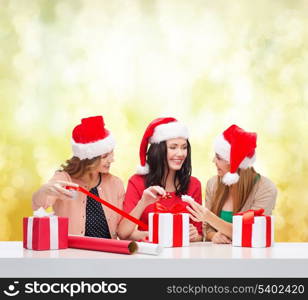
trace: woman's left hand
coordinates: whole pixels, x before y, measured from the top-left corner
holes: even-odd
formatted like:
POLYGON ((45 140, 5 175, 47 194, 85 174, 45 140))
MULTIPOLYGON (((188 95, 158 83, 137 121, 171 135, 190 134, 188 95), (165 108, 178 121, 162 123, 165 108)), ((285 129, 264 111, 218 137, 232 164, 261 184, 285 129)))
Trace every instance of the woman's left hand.
POLYGON ((210 212, 210 211, 208 208, 204 207, 193 200, 191 199, 187 199, 186 202, 190 204, 191 205, 186 207, 186 208, 190 214, 190 218, 194 221, 198 222, 202 222, 206 221, 207 217, 210 212))
POLYGON ((199 234, 196 227, 192 224, 190 224, 189 232, 190 238, 190 242, 194 242, 198 240, 199 236, 199 234))

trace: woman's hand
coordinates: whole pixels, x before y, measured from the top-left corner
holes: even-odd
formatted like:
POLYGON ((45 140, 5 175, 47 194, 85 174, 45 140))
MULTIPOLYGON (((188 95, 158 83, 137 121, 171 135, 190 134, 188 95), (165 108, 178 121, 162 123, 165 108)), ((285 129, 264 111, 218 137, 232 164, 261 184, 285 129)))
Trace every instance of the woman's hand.
POLYGON ((128 239, 142 242, 148 242, 148 231, 141 231, 137 229, 135 229, 132 233, 131 235, 124 239, 128 239))
POLYGON ((55 181, 49 182, 47 183, 42 186, 41 191, 47 194, 47 195, 54 196, 62 200, 72 200, 74 195, 75 194, 65 188, 67 186, 78 187, 78 185, 74 183, 71 182, 58 180, 59 181, 55 181))
POLYGON ((141 200, 140 200, 141 202, 145 207, 151 204, 156 202, 158 197, 165 196, 166 194, 165 190, 162 187, 158 186, 151 186, 143 191, 143 194, 141 200))
POLYGON ((230 244, 232 241, 225 235, 220 232, 216 232, 213 236, 212 238, 212 242, 216 244, 230 244))
POLYGON ((188 224, 190 225, 189 230, 190 242, 194 242, 199 240, 199 234, 196 227, 192 224, 188 224))
POLYGON ((190 213, 190 218, 194 221, 198 222, 202 222, 206 221, 207 217, 210 212, 207 208, 203 206, 191 199, 187 199, 184 201, 188 203, 191 205, 186 207, 186 208, 190 213))

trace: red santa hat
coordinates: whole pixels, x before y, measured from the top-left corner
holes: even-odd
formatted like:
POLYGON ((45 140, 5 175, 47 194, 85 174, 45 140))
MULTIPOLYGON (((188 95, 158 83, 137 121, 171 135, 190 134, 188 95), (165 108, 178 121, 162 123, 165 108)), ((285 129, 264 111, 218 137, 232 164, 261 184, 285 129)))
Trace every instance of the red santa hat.
POLYGON ((183 124, 177 121, 175 118, 168 117, 166 118, 158 118, 152 121, 148 126, 144 134, 141 142, 139 154, 140 158, 140 166, 137 167, 137 174, 144 175, 149 174, 149 166, 146 162, 146 155, 147 151, 148 143, 153 144, 155 143, 158 144, 163 141, 175 138, 181 138, 188 139, 189 135, 187 127, 183 124))
POLYGON ((239 178, 237 171, 237 168, 246 169, 252 166, 255 161, 256 157, 255 151, 256 145, 257 134, 252 132, 247 132, 242 129, 236 125, 232 125, 216 138, 215 145, 215 152, 222 158, 230 163, 230 171, 223 176, 222 181, 225 184, 229 186, 238 182, 239 178))
POLYGON ((82 160, 85 159, 91 159, 109 152, 113 150, 115 146, 115 141, 111 134, 105 127, 104 120, 102 116, 95 116, 82 119, 80 124, 75 127, 72 133, 72 138, 71 143, 74 156, 75 156, 82 160))

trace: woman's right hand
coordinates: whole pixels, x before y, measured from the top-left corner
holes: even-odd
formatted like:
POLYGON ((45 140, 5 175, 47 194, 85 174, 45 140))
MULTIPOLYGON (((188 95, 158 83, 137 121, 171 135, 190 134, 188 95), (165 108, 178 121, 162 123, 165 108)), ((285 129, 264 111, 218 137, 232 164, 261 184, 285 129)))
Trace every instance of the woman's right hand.
POLYGON ((213 236, 212 238, 212 242, 216 244, 230 244, 231 242, 231 240, 225 235, 220 232, 216 232, 213 236))
POLYGON ((67 186, 78 187, 78 185, 74 183, 66 181, 56 180, 58 181, 52 181, 47 183, 42 186, 41 191, 47 194, 47 195, 56 197, 62 200, 72 200, 74 195, 74 193, 73 192, 66 189, 65 187, 67 186))
POLYGON ((141 202, 145 207, 157 201, 158 197, 164 197, 166 194, 166 192, 162 187, 158 186, 150 186, 150 187, 144 190, 142 195, 141 202))

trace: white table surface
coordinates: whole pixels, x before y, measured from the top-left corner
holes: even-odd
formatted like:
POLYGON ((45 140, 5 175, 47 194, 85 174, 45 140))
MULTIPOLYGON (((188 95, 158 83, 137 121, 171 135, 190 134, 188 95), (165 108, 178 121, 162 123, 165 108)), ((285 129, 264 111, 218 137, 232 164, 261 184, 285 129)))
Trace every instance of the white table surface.
POLYGON ((80 278, 99 277, 111 278, 156 277, 308 277, 308 243, 276 243, 272 248, 249 248, 233 247, 229 245, 220 245, 209 242, 191 243, 190 247, 174 248, 164 248, 163 252, 158 256, 139 254, 128 255, 86 250, 71 249, 44 251, 35 251, 23 249, 22 242, 0 242, 0 277, 76 277, 80 278))

